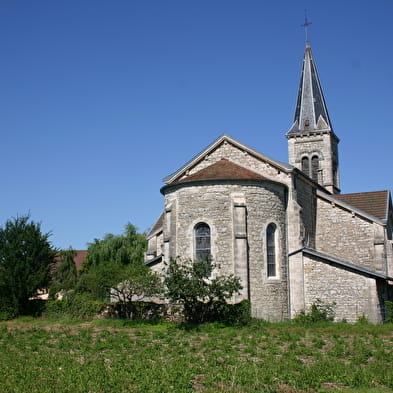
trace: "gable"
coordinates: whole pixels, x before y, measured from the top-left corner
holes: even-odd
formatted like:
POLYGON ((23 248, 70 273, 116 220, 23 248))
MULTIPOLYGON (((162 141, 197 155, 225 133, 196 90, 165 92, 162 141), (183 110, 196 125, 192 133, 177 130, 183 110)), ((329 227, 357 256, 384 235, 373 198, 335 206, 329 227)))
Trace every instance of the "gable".
POLYGON ((199 171, 180 180, 182 182, 195 180, 218 179, 254 179, 267 180, 267 178, 257 173, 240 166, 232 162, 225 158, 222 158, 221 160, 199 171))
MULTIPOLYGON (((182 181, 194 175, 198 172, 224 159, 240 166, 245 170, 249 170, 263 177, 278 181, 284 181, 288 177, 288 173, 294 168, 292 166, 272 159, 267 156, 252 149, 227 135, 223 135, 187 163, 177 171, 165 178, 164 182, 168 184, 176 183, 182 181)), ((225 165, 221 163, 220 171, 223 171, 225 165)), ((233 167, 231 169, 225 168, 231 172, 236 173, 233 167)), ((213 167, 212 171, 218 169, 213 167)))

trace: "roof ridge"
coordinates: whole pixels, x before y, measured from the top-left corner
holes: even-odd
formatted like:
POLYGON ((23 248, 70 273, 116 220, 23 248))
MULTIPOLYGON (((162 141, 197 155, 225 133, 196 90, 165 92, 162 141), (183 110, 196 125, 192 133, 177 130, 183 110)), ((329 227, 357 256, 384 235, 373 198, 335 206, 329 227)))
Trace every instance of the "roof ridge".
POLYGON ((221 159, 211 164, 188 176, 177 181, 177 183, 193 180, 216 179, 223 179, 227 178, 234 179, 255 179, 268 180, 267 178, 254 171, 244 167, 226 158, 221 158, 221 159))

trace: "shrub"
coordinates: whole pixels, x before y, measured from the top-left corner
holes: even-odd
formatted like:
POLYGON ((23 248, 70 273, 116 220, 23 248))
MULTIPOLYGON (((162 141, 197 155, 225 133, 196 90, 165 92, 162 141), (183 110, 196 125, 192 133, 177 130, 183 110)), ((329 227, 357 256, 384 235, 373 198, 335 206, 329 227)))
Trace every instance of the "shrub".
POLYGON ((388 323, 393 323, 393 301, 386 301, 385 304, 385 322, 388 323))
POLYGON ((8 320, 12 319, 17 316, 17 312, 15 308, 12 304, 10 300, 6 297, 2 298, 0 295, 0 320, 8 320))
POLYGON ((335 314, 334 309, 336 304, 335 302, 331 303, 326 303, 320 300, 321 299, 317 299, 311 306, 310 310, 301 310, 292 321, 304 324, 313 323, 324 321, 333 321, 335 314))
POLYGON ((251 321, 251 305, 249 300, 243 300, 239 303, 233 304, 223 303, 219 309, 219 312, 217 316, 217 320, 224 323, 228 325, 244 326, 249 324, 251 321))
POLYGON ((368 318, 363 314, 357 318, 356 324, 361 325, 365 325, 369 324, 369 322, 368 318))
POLYGON ((184 307, 184 316, 187 322, 194 322, 198 323, 216 320, 223 318, 223 310, 227 300, 242 289, 239 278, 233 275, 227 276, 219 276, 212 279, 212 273, 215 266, 212 262, 203 260, 197 261, 173 259, 169 263, 164 280, 167 298, 176 303, 181 303, 184 307))
POLYGON ((133 319, 134 320, 151 320, 163 318, 165 315, 167 306, 164 304, 160 304, 152 302, 142 301, 132 301, 134 302, 122 303, 113 303, 107 306, 104 312, 104 315, 109 317, 133 319))
POLYGON ((90 318, 95 316, 99 314, 105 307, 105 303, 98 301, 94 300, 87 294, 83 294, 69 293, 61 300, 47 300, 44 315, 50 317, 55 317, 66 316, 76 318, 90 318))
POLYGON ((4 321, 9 320, 15 317, 17 315, 12 311, 14 310, 7 311, 1 310, 0 313, 0 321, 4 321))
POLYGON ((111 302, 118 302, 119 306, 119 317, 133 319, 132 311, 133 309, 130 303, 144 300, 148 300, 152 297, 160 296, 163 289, 160 277, 147 267, 142 264, 137 263, 126 265, 121 265, 116 262, 102 262, 101 264, 91 267, 88 272, 83 273, 80 278, 76 290, 79 293, 87 293, 93 298, 102 301, 111 302))

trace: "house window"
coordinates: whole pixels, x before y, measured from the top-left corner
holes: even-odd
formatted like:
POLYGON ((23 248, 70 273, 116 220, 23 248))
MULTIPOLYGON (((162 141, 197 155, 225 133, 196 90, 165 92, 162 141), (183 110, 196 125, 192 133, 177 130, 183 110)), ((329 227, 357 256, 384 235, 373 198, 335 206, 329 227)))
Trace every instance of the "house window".
POLYGON ((308 157, 303 157, 301 161, 302 169, 303 172, 308 176, 309 176, 309 161, 308 157))
POLYGON ((203 260, 207 261, 211 259, 211 240, 210 227, 205 223, 200 223, 195 226, 194 233, 195 231, 195 259, 198 261, 203 260))
POLYGON ((319 160, 318 156, 313 156, 311 160, 311 176, 314 181, 318 182, 319 161, 319 160))
POLYGON ((276 269, 277 271, 276 260, 276 225, 272 223, 268 225, 266 232, 266 237, 267 259, 267 276, 270 277, 276 277, 277 274, 276 269))

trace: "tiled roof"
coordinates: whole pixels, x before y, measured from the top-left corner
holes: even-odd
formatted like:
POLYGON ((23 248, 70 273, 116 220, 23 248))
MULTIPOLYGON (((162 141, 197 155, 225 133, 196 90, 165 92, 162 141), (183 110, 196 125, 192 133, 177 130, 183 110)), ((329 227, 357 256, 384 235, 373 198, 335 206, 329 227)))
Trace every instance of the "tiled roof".
POLYGON ((242 167, 224 158, 219 161, 193 174, 181 179, 179 182, 182 182, 194 180, 219 179, 259 179, 266 180, 268 179, 252 171, 242 167))
MULTIPOLYGON (((75 251, 74 262, 77 269, 78 271, 82 268, 84 260, 85 260, 88 252, 87 250, 73 250, 75 251)), ((61 252, 57 253, 57 254, 55 258, 55 262, 52 266, 51 270, 51 274, 54 274, 61 260, 61 252)))
POLYGON ((150 230, 148 235, 152 234, 162 227, 163 225, 164 215, 164 211, 160 216, 156 222, 150 230))
POLYGON ((74 258, 74 260, 77 270, 79 270, 82 268, 83 264, 84 261, 87 255, 88 250, 76 250, 76 254, 74 258))
POLYGON ((380 219, 386 219, 387 210, 389 201, 389 192, 385 190, 385 191, 366 192, 358 193, 344 194, 340 194, 334 195, 334 198, 338 199, 353 206, 366 212, 380 219))

